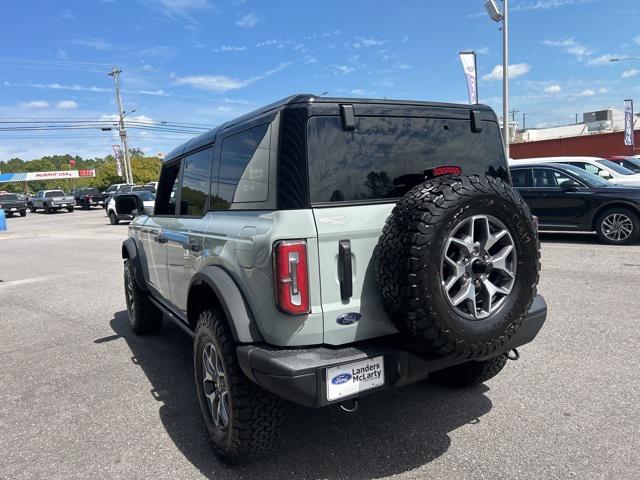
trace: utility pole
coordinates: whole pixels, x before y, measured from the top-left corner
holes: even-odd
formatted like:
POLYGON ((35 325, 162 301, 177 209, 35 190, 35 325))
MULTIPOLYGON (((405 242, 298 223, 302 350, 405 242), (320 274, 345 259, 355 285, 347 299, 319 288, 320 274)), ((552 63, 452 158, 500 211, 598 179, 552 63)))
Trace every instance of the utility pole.
POLYGON ((123 148, 124 158, 124 170, 126 183, 133 183, 133 177, 131 168, 130 157, 127 140, 127 135, 124 120, 125 115, 122 102, 119 85, 119 76, 123 71, 116 67, 115 66, 108 75, 114 79, 116 100, 119 114, 119 134, 123 148))
POLYGON ((575 124, 577 125, 579 123, 578 120, 579 114, 576 113, 575 116, 575 124))
POLYGON ((513 109, 509 112, 511 112, 512 118, 512 122, 515 122, 515 114, 520 112, 518 111, 520 110, 513 109))
POLYGON ((522 129, 523 131, 526 130, 526 113, 522 113, 522 129))

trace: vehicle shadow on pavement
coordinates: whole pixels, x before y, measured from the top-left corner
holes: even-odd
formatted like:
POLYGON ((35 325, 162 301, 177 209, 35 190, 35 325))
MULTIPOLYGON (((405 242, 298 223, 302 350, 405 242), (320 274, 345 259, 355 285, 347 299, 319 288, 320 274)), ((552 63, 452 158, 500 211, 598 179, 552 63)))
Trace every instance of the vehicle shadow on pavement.
POLYGON ((541 243, 558 243, 577 244, 579 245, 584 244, 603 245, 595 234, 585 233, 566 233, 556 232, 552 233, 546 232, 539 232, 539 239, 541 243))
POLYGON ((283 435, 271 455, 237 466, 229 466, 216 456, 203 423, 197 401, 192 361, 192 340, 170 321, 165 320, 162 331, 158 334, 141 337, 134 335, 129 328, 126 310, 116 313, 110 324, 116 335, 95 340, 100 342, 122 337, 131 349, 133 364, 141 367, 153 386, 151 394, 159 403, 159 416, 169 436, 184 455, 206 478, 284 478, 288 480, 300 478, 377 478, 401 473, 421 467, 445 453, 451 444, 449 433, 464 425, 477 423, 493 406, 485 393, 490 389, 483 385, 463 390, 452 390, 426 382, 361 398, 358 412, 349 414, 336 407, 309 409, 289 404, 283 435))

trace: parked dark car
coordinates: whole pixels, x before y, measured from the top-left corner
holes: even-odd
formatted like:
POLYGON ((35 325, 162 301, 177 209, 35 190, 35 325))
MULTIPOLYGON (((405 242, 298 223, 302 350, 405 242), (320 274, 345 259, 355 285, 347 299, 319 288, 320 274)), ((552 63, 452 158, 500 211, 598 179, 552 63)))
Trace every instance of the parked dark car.
POLYGON ((606 159, 618 165, 628 169, 635 173, 640 173, 640 159, 635 157, 625 156, 610 156, 606 159))
POLYGON ((105 193, 101 193, 97 188, 89 187, 87 188, 78 188, 69 193, 74 196, 76 205, 84 209, 89 209, 94 206, 98 206, 103 207, 106 199, 109 195, 105 193))
POLYGON ((640 230, 640 187, 626 186, 614 184, 575 166, 556 163, 537 163, 535 164, 521 164, 511 167, 511 173, 513 184, 531 208, 533 214, 539 218, 539 230, 572 231, 595 231, 601 241, 608 244, 628 244, 637 240, 640 230))
POLYGON ((15 213, 19 213, 22 217, 26 216, 27 205, 26 200, 26 196, 21 194, 9 193, 0 194, 0 208, 5 211, 6 216, 11 217, 15 213))

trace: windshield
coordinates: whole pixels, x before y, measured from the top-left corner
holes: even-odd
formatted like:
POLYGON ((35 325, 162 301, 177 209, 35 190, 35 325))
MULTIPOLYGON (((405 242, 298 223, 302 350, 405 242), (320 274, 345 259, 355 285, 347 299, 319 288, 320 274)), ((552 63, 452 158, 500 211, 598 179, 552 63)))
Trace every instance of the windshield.
POLYGON ((53 190, 55 191, 50 191, 45 193, 45 197, 49 198, 54 197, 65 196, 65 194, 63 191, 59 190, 53 190))
POLYGON ((18 195, 14 194, 0 194, 0 200, 5 200, 3 201, 12 200, 17 200, 21 198, 18 195))
POLYGON ((87 188, 81 193, 89 195, 98 195, 99 193, 98 189, 96 188, 87 188))
POLYGON ((615 172, 624 175, 633 175, 636 174, 632 171, 613 162, 609 160, 603 159, 598 159, 597 162, 615 172))
POLYGON ((587 185, 591 187, 605 187, 613 185, 597 175, 588 172, 576 166, 567 164, 563 164, 564 169, 571 174, 587 185))
POLYGON ((139 191, 135 193, 144 201, 153 201, 155 200, 155 196, 152 192, 146 191, 139 191))

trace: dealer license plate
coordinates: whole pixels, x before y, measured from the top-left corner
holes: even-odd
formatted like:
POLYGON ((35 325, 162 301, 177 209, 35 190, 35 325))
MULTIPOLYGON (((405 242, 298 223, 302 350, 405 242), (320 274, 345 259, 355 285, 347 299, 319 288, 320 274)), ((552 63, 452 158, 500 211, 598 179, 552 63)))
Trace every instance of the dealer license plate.
POLYGON ((327 399, 330 401, 349 396, 357 393, 384 385, 384 360, 383 355, 369 359, 326 369, 327 399))

